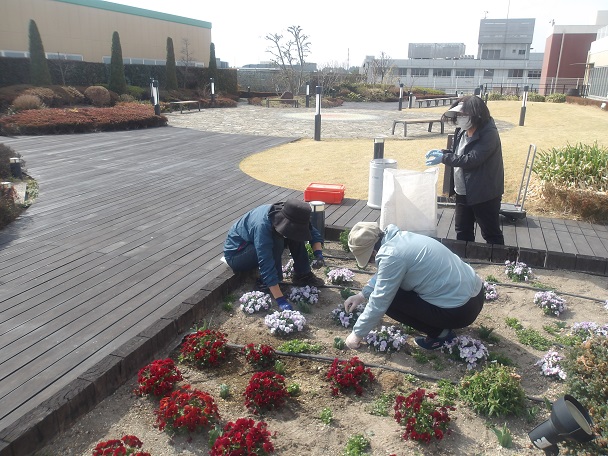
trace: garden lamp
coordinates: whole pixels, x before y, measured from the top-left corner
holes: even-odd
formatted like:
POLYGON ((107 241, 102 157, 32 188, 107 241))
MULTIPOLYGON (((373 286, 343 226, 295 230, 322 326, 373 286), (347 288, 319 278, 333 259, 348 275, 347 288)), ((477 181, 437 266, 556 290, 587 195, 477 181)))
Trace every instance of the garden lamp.
POLYGON ((522 106, 520 111, 519 126, 524 126, 526 110, 527 99, 528 97, 529 86, 525 85, 527 86, 524 86, 524 92, 522 98, 522 106))
POLYGON ((544 451, 546 456, 554 456, 559 454, 559 449, 557 443, 569 439, 581 443, 591 441, 595 437, 592 430, 593 422, 587 410, 573 397, 569 395, 566 395, 553 403, 550 418, 537 426, 528 434, 533 444, 538 448, 544 451))
POLYGON ((153 104, 154 108, 155 115, 160 115, 160 106, 159 89, 158 80, 154 79, 155 78, 150 78, 150 85, 151 103, 153 104))
POLYGON ((307 81, 306 84, 306 108, 309 108, 310 96, 310 81, 307 81))
POLYGON ((315 117, 314 140, 319 142, 321 138, 321 100, 322 86, 316 86, 316 112, 315 117))
POLYGON ((384 138, 375 138, 374 141, 374 149, 373 158, 376 159, 380 159, 384 158, 384 142, 385 142, 384 138))

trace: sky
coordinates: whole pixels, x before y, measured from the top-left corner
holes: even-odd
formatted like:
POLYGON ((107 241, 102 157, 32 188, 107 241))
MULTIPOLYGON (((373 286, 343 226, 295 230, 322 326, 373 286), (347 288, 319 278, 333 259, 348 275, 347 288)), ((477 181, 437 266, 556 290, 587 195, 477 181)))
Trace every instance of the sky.
POLYGON ((299 26, 310 41, 310 53, 305 61, 318 64, 319 68, 327 66, 360 66, 368 55, 379 56, 383 53, 392 59, 407 59, 408 43, 465 43, 467 55, 476 55, 480 19, 536 18, 531 52, 544 52, 546 38, 552 34, 552 21, 557 25, 595 25, 598 10, 608 10, 608 2, 604 0, 437 0, 430 2, 421 0, 391 1, 378 3, 337 0, 307 0, 303 1, 267 0, 258 1, 232 0, 225 3, 221 0, 115 0, 112 2, 205 21, 212 24, 211 35, 217 57, 235 67, 268 61, 272 58, 267 49, 271 43, 265 37, 270 34, 280 34, 287 37, 287 27, 299 26))

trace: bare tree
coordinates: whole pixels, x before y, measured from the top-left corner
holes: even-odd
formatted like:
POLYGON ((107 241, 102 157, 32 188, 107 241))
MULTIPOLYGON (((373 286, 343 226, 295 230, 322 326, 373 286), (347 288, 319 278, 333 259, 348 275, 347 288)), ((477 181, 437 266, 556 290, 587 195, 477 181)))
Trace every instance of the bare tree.
POLYGON ((281 82, 292 94, 297 94, 303 83, 305 67, 305 59, 310 53, 310 46, 309 37, 303 33, 300 26, 291 26, 287 28, 288 36, 284 39, 283 35, 275 33, 266 35, 266 39, 272 43, 266 51, 272 55, 271 61, 280 69, 280 74, 281 82))
POLYGON ((318 83, 322 86, 323 94, 326 95, 335 96, 335 87, 339 86, 342 81, 344 80, 346 73, 343 67, 336 62, 323 65, 323 68, 317 72, 318 83))
POLYGON ((390 75, 394 66, 393 60, 385 52, 381 52, 379 59, 374 59, 372 64, 373 78, 375 83, 378 76, 380 77, 380 84, 383 84, 386 77, 390 75))
MULTIPOLYGON (((62 60, 63 60, 62 56, 58 51, 57 54, 57 59, 56 59, 59 70, 61 75, 62 81, 62 85, 66 87, 65 73, 64 64, 63 66, 62 60)), ((66 60, 68 59, 64 57, 66 60)))
POLYGON ((183 68, 184 79, 183 88, 187 87, 189 76, 189 69, 194 66, 194 54, 191 48, 190 41, 186 38, 182 39, 181 57, 180 62, 183 68))

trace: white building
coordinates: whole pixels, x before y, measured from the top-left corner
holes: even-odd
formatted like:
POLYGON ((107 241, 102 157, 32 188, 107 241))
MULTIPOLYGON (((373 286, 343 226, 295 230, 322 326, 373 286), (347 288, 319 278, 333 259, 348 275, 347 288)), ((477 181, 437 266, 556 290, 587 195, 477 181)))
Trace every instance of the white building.
MULTIPOLYGON (((585 78, 585 82, 588 88, 588 97, 601 100, 608 101, 608 25, 598 30, 596 41, 592 42, 588 55, 587 62, 587 70, 585 78)), ((608 15, 608 11, 604 12, 608 15)))
MULTIPOLYGON (((393 59, 390 79, 384 81, 403 85, 406 90, 412 87, 424 87, 443 90, 448 93, 469 92, 482 85, 489 90, 500 91, 506 93, 516 91, 526 85, 530 86, 533 91, 539 84, 543 59, 543 53, 531 53, 535 19, 481 19, 480 24, 477 56, 466 55, 464 43, 414 43, 409 46, 407 59, 393 59)), ((374 56, 367 56, 361 68, 361 73, 366 75, 368 82, 378 82, 377 73, 373 70, 377 62, 374 56)))

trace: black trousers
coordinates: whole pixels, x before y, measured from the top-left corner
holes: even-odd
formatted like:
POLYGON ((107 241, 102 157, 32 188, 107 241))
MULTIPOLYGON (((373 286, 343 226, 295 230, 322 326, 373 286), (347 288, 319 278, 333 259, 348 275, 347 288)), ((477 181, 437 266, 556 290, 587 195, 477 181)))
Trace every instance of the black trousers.
POLYGON ((416 292, 399 289, 393 301, 387 311, 386 315, 433 338, 437 337, 444 329, 454 329, 466 327, 473 323, 481 311, 485 300, 485 291, 482 285, 480 293, 458 308, 442 308, 429 303, 422 299, 416 292))
POLYGON ((487 243, 492 244, 504 245, 504 239, 500 224, 500 218, 501 196, 485 202, 473 205, 467 204, 466 195, 456 195, 455 222, 455 228, 457 239, 465 241, 475 241, 474 226, 476 221, 481 231, 482 236, 487 243))

